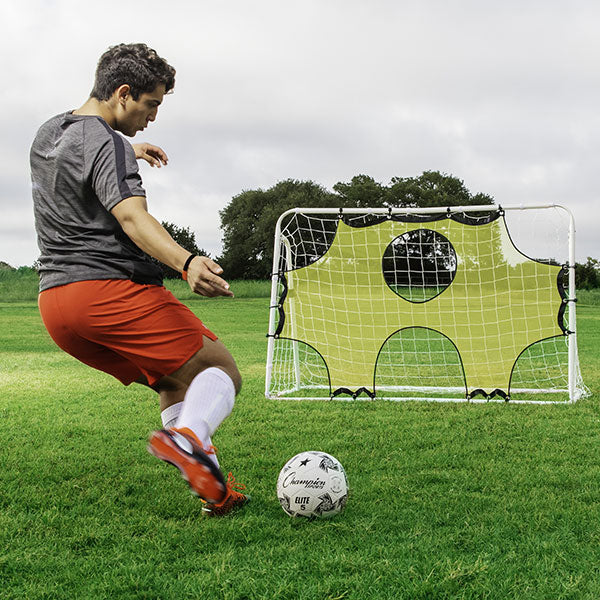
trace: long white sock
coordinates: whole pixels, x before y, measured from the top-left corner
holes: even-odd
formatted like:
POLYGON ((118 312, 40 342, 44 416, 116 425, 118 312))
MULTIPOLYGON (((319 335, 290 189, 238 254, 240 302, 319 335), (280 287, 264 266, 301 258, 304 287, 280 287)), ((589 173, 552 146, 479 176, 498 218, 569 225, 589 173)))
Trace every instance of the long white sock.
POLYGON ((164 429, 175 427, 179 416, 183 407, 183 402, 179 402, 168 407, 161 412, 161 418, 164 429))
MULTIPOLYGON (((193 379, 186 393, 182 409, 176 424, 178 428, 186 427, 192 430, 206 447, 211 446, 211 437, 222 422, 231 412, 234 404, 235 394, 235 387, 230 377, 221 369, 213 367, 201 372, 193 379)), ((216 456, 211 455, 217 464, 216 456)))

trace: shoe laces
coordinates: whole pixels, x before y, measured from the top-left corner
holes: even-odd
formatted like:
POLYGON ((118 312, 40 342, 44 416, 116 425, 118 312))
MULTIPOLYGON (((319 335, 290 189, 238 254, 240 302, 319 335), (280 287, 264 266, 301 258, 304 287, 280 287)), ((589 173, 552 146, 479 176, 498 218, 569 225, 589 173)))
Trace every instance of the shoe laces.
POLYGON ((219 503, 209 503, 202 499, 204 505, 202 510, 218 516, 227 514, 238 505, 245 503, 249 499, 241 492, 247 488, 244 484, 237 482, 231 472, 229 472, 226 484, 227 493, 224 499, 219 503))
POLYGON ((235 478, 231 472, 229 472, 226 483, 226 487, 227 493, 224 499, 219 503, 207 503, 208 506, 218 507, 222 507, 231 502, 232 501, 240 499, 240 496, 244 496, 243 492, 247 487, 243 484, 237 482, 235 478))
POLYGON ((246 488, 246 486, 236 481, 235 477, 233 476, 232 472, 229 472, 226 484, 227 489, 231 492, 239 493, 243 492, 246 488))

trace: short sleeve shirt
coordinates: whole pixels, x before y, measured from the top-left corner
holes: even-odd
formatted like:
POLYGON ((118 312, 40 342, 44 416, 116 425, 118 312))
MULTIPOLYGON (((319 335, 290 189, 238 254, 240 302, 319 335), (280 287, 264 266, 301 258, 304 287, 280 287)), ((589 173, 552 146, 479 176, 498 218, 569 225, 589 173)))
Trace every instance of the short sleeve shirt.
POLYGON ((77 115, 67 112, 54 117, 41 126, 31 148, 30 157, 35 224, 40 252, 39 264, 40 290, 83 280, 128 279, 138 283, 162 285, 162 275, 158 266, 126 235, 118 221, 110 212, 120 201, 133 196, 145 196, 133 147, 100 117, 77 115))

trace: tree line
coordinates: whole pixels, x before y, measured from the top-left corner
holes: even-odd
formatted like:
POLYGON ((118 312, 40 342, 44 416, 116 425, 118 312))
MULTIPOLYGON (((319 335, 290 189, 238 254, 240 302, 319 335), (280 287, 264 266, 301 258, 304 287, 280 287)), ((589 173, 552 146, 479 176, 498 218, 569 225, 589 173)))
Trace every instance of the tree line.
MULTIPOLYGON (((426 171, 416 177, 393 177, 388 185, 383 185, 367 175, 354 176, 349 182, 338 182, 331 191, 312 181, 284 180, 265 190, 246 190, 235 196, 220 213, 223 236, 223 253, 215 258, 223 267, 228 279, 269 279, 271 275, 275 225, 280 215, 286 210, 297 207, 389 208, 441 207, 464 205, 494 205, 493 197, 484 193, 471 193, 461 179, 435 171, 426 171)), ((600 261, 589 257, 585 263, 576 263, 576 285, 578 289, 600 289, 600 261)), ((178 243, 194 254, 209 255, 206 251, 198 247, 194 233, 188 228, 179 227, 171 223, 162 223, 178 243)), ((161 264, 165 278, 178 278, 181 274, 161 264)))
MULTIPOLYGON (((235 196, 219 214, 223 233, 223 250, 221 255, 214 258, 223 268, 227 278, 233 280, 238 279, 261 280, 270 279, 272 268, 274 233, 277 220, 284 211, 295 207, 312 208, 412 208, 485 205, 495 204, 493 197, 484 193, 471 193, 461 179, 436 171, 426 171, 416 177, 393 177, 388 185, 383 185, 367 175, 357 175, 348 182, 337 182, 331 191, 312 181, 285 180, 277 183, 268 189, 246 190, 235 196)), ((578 289, 591 289, 600 288, 600 262, 588 256, 587 263, 576 263, 576 285, 578 289)), ((169 222, 161 223, 180 245, 192 253, 205 256, 209 255, 196 241, 194 232, 188 227, 182 227, 169 222)), ((180 273, 153 259, 160 267, 166 279, 180 278, 180 273)), ((419 240, 419 246, 423 246, 423 240, 419 240)))

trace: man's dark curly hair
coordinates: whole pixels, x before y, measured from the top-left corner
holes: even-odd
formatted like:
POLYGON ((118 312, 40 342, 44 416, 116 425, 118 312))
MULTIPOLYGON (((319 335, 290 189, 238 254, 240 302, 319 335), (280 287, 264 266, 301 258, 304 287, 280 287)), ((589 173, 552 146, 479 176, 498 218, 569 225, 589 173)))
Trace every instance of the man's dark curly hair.
POLYGON ((109 48, 100 58, 96 71, 94 87, 90 96, 102 101, 109 99, 117 88, 124 84, 128 84, 133 98, 137 101, 141 94, 153 92, 158 84, 164 84, 167 92, 173 89, 175 81, 175 69, 171 66, 152 49, 142 43, 135 44, 120 44, 109 48))

